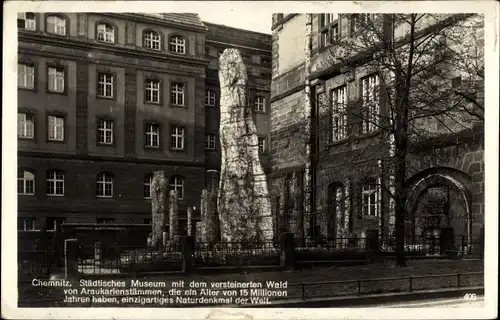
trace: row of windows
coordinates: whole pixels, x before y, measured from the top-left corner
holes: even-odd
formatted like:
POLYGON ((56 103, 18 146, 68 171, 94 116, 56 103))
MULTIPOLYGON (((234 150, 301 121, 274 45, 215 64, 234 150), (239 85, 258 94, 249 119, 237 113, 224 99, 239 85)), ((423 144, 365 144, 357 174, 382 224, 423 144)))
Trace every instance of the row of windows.
MULTIPOLYGON (((215 150, 216 148, 216 140, 217 138, 215 134, 207 134, 205 137, 205 149, 208 150, 215 150)), ((265 153, 267 147, 266 142, 266 138, 260 137, 258 137, 258 147, 259 153, 265 153)))
MULTIPOLYGON (((115 99, 117 85, 116 76, 111 73, 99 72, 97 75, 97 97, 115 99)), ((65 76, 64 67, 48 67, 48 91, 56 93, 65 93, 65 76)), ((35 87, 35 69, 34 65, 18 63, 18 88, 33 90, 35 87)), ((160 104, 162 100, 161 93, 162 95, 161 81, 157 79, 150 79, 146 78, 144 81, 144 98, 145 102, 153 104, 160 104)), ((170 90, 172 105, 179 106, 185 106, 185 101, 186 87, 184 83, 172 82, 170 90)), ((205 106, 216 106, 216 91, 208 88, 205 95, 205 106)), ((255 111, 265 112, 266 108, 266 99, 262 96, 256 96, 253 107, 255 111)))
MULTIPOLYGON (((37 220, 36 218, 28 217, 24 217, 22 218, 18 218, 18 231, 38 231, 36 222, 37 220)), ((46 219, 45 226, 47 231, 56 231, 64 222, 66 218, 58 218, 48 217, 46 219)), ((96 224, 112 224, 116 222, 116 218, 96 218, 96 224)), ((151 218, 147 218, 143 220, 143 224, 151 224, 152 220, 151 218)))
MULTIPOLYGON (((379 128, 380 106, 379 96, 380 86, 379 76, 375 75, 371 75, 361 79, 360 85, 361 83, 362 103, 363 103, 361 115, 361 133, 365 134, 374 132, 379 128)), ((331 141, 340 141, 347 138, 348 116, 348 99, 347 86, 344 85, 331 90, 330 99, 332 113, 331 126, 331 141)), ((329 103, 323 99, 325 99, 324 94, 322 94, 319 99, 319 103, 329 103)))
MULTIPOLYGON (((64 196, 65 186, 65 179, 64 172, 57 170, 48 170, 46 176, 46 194, 49 196, 64 196)), ((102 172, 97 175, 96 182, 96 197, 103 198, 109 198, 113 197, 114 192, 113 188, 114 184, 113 174, 106 172, 102 172)), ((32 171, 26 170, 18 170, 18 195, 35 195, 35 175, 32 171)), ((184 179, 178 176, 170 177, 169 190, 177 190, 178 200, 183 200, 184 196, 184 179)), ((149 174, 144 177, 144 199, 151 199, 152 193, 153 174, 149 174)))
MULTIPOLYGON (((67 36, 67 19, 57 15, 49 15, 46 19, 46 28, 45 32, 52 34, 63 36, 67 36)), ((115 44, 116 42, 117 29, 111 23, 98 23, 96 26, 96 40, 104 43, 115 44)), ((152 30, 147 30, 143 32, 143 47, 149 49, 159 51, 163 51, 163 41, 162 36, 159 32, 152 30)), ((18 13, 18 27, 30 31, 36 31, 36 14, 29 12, 27 13, 18 13)), ((180 54, 186 54, 186 40, 182 37, 178 35, 173 35, 169 37, 168 50, 173 53, 180 54)))

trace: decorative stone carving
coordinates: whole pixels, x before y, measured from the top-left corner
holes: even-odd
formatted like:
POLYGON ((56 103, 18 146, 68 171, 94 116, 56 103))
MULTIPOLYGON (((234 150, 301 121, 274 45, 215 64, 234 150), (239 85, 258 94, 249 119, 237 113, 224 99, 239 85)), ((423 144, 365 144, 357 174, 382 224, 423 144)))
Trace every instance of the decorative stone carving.
POLYGON ((246 93, 247 79, 247 70, 238 49, 225 49, 219 59, 219 78, 221 90, 220 113, 221 171, 217 205, 219 214, 221 237, 223 241, 253 242, 266 240, 271 241, 273 237, 273 221, 266 177, 259 156, 257 131, 252 116, 252 108, 248 104, 246 93))

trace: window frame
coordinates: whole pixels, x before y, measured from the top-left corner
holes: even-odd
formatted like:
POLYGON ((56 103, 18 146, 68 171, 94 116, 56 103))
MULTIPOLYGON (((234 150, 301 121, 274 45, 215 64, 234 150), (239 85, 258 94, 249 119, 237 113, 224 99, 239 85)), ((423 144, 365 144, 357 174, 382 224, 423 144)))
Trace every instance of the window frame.
POLYGON ((148 104, 161 105, 162 103, 162 82, 161 80, 154 77, 148 77, 144 79, 144 102, 148 104), (148 100, 148 92, 152 93, 151 94, 151 97, 154 97, 154 90, 156 90, 157 96, 157 101, 152 100, 148 100), (149 87, 148 86, 150 82, 156 82, 157 86, 157 88, 149 87))
POLYGON ((66 119, 65 115, 58 114, 54 113, 47 113, 47 141, 50 142, 57 142, 61 143, 65 142, 66 138, 66 134, 65 130, 66 124, 66 119), (53 125, 53 129, 56 131, 51 131, 51 125, 50 120, 51 118, 60 119, 62 119, 62 126, 60 126, 62 131, 61 130, 62 137, 61 139, 51 138, 51 133, 56 135, 57 137, 57 123, 53 125))
POLYGON ((38 229, 36 227, 36 218, 30 217, 19 217, 18 224, 18 231, 38 231, 38 229), (26 228, 27 223, 25 222, 30 221, 30 224, 32 224, 32 228, 26 228), (19 227, 19 219, 20 221, 21 219, 23 228, 21 230, 19 227))
POLYGON ((363 217, 380 217, 380 207, 379 186, 376 178, 371 177, 364 180, 362 184, 361 189, 361 208, 363 217), (372 201, 372 195, 375 198, 372 201), (365 201, 368 200, 368 202, 365 201))
POLYGON ((18 83, 17 88, 19 89, 33 91, 36 89, 36 67, 34 63, 18 62, 18 83), (20 86, 19 80, 21 75, 19 71, 20 66, 24 67, 23 80, 23 86, 20 86), (32 87, 28 87, 28 79, 31 78, 32 83, 32 87), (26 71, 29 67, 32 71, 32 74, 30 74, 26 71))
POLYGON ((17 184, 18 182, 17 189, 17 194, 20 195, 35 195, 36 185, 36 176, 34 171, 29 169, 20 168, 18 171, 17 184), (31 181, 32 185, 31 186, 32 193, 27 192, 28 190, 28 181, 31 181), (23 192, 19 193, 19 184, 21 180, 22 182, 22 186, 23 192), (27 174, 31 175, 33 179, 28 179, 26 176, 27 174), (22 178, 20 178, 20 173, 22 173, 22 178))
POLYGON ((116 73, 105 71, 97 71, 97 80, 96 97, 100 99, 107 99, 116 100, 116 73), (109 92, 112 95, 105 95, 109 92), (109 83, 108 80, 112 80, 109 83), (103 81, 101 81, 101 76, 102 78, 103 81), (102 85, 102 90, 100 89, 102 85), (111 87, 109 90, 109 85, 111 87))
POLYGON ((97 118, 97 141, 96 139, 97 145, 108 146, 113 146, 115 143, 115 137, 114 139, 115 132, 114 119, 106 118, 102 117, 104 118, 97 118), (106 140, 106 132, 110 132, 111 141, 109 142, 104 141, 104 142, 100 140, 101 134, 102 131, 103 133, 104 140, 106 140), (101 127, 101 123, 109 123, 111 124, 111 128, 107 128, 105 125, 102 129, 101 127))
POLYGON ((63 197, 65 194, 65 175, 63 171, 56 169, 52 169, 47 171, 46 176, 46 195, 50 197, 63 197), (58 192, 58 188, 62 190, 62 194, 58 192), (62 183, 62 188, 60 186, 62 183), (52 190, 54 192, 49 192, 52 190), (62 180, 61 178, 62 175, 62 180))
POLYGON ((205 106, 213 107, 216 106, 216 90, 212 89, 206 89, 205 96, 205 106), (211 95, 212 93, 213 95, 213 96, 211 95))
POLYGON ((97 175, 96 180, 96 197, 99 198, 113 198, 114 194, 114 177, 111 173, 107 172, 101 172, 97 175), (106 185, 110 186, 109 191, 110 189, 110 195, 106 194, 107 188, 106 190, 106 185), (103 191, 100 195, 99 191, 103 191), (107 177, 110 180, 106 180, 107 177), (101 177, 103 178, 101 181, 101 177))
POLYGON ((177 82, 173 81, 175 82, 171 82, 170 91, 170 97, 171 105, 174 107, 186 107, 186 89, 187 87, 185 83, 181 82, 177 82), (182 104, 178 104, 179 96, 182 96, 182 104), (179 90, 179 88, 182 88, 182 91, 179 90), (176 88, 176 90, 173 89, 176 88), (175 100, 174 98, 175 95, 175 100))
POLYGON ((18 19, 17 17, 18 25, 18 29, 26 30, 27 31, 36 32, 38 28, 37 27, 38 22, 37 24, 38 19, 37 14, 33 12, 18 12, 18 19), (24 23, 24 27, 19 27, 19 20, 22 20, 24 23), (27 14, 33 14, 34 19, 29 19, 27 18, 27 14), (32 28, 28 28, 27 25, 32 26, 32 28), (27 21, 33 22, 28 24, 27 21), (21 19, 20 15, 23 15, 21 19))
POLYGON ((159 149, 161 146, 161 127, 158 123, 154 122, 146 122, 144 126, 144 145, 146 148, 159 149), (154 145, 154 137, 156 137, 156 141, 157 141, 156 145, 154 145), (152 131, 149 131, 149 129, 156 129, 156 132, 152 131), (148 135, 150 140, 151 144, 148 144, 148 135))
POLYGON ((173 190, 177 190, 177 199, 179 200, 183 200, 184 198, 185 183, 185 179, 181 176, 172 176, 169 182, 169 191, 173 190), (182 182, 179 184, 176 183, 178 178, 182 182), (180 186, 181 190, 181 192, 178 191, 178 186, 180 186))
POLYGON ((340 14, 328 13, 319 14, 319 22, 318 26, 319 28, 318 33, 319 39, 318 44, 319 42, 319 49, 325 48, 331 45, 341 37, 340 14), (333 35, 332 30, 336 30, 335 39, 333 39, 333 35), (337 15, 336 16, 335 20, 333 15, 337 15))
POLYGON ((53 94, 60 94, 64 95, 67 91, 67 87, 66 83, 67 79, 67 67, 63 65, 47 64, 47 92, 53 94), (59 81, 62 77, 62 89, 56 88, 60 85, 59 81), (51 89, 51 82, 54 87, 51 89), (55 72, 51 72, 52 69, 55 72))
POLYGON ((360 86, 362 103, 361 120, 361 134, 370 134, 378 131, 380 123, 380 79, 378 75, 373 73, 360 79, 360 86), (371 79, 375 79, 372 84, 371 79), (368 82, 366 86, 365 82, 368 82))
POLYGON ((259 154, 265 154, 267 151, 267 141, 266 137, 258 137, 258 148, 259 154), (262 143, 262 149, 261 146, 261 141, 262 143))
POLYGON ((143 195, 144 199, 149 200, 153 199, 152 198, 153 189, 152 188, 153 179, 154 175, 152 174, 147 174, 144 176, 143 185, 143 195), (146 195, 146 190, 149 190, 149 196, 146 195), (147 188, 149 189, 146 189, 147 188))
POLYGON ((145 29, 143 32, 143 48, 154 51, 163 51, 163 47, 162 43, 163 35, 158 31, 151 29, 145 29), (147 39, 147 34, 156 34, 158 37, 158 39, 147 39), (154 43, 158 43, 158 49, 154 48, 154 43), (147 46, 148 40, 151 44, 151 46, 147 46))
POLYGON ((173 125, 172 127, 171 125, 170 136, 170 149, 176 151, 184 151, 186 146, 185 143, 186 134, 186 130, 185 127, 178 125, 173 125), (182 143, 180 144, 183 146, 179 147, 177 146, 179 141, 178 139, 181 139, 182 143), (182 134, 177 133, 179 132, 174 132, 174 131, 182 130, 182 134))
POLYGON ((67 37, 69 33, 68 26, 68 19, 58 14, 50 14, 45 16, 45 32, 52 35, 67 37), (50 26, 49 19, 53 18, 58 19, 64 23, 63 27, 64 29, 64 33, 59 33, 57 28, 62 26, 58 26, 56 22, 53 31, 50 30, 50 26))
POLYGON ((117 32, 117 27, 113 24, 109 22, 104 21, 100 21, 96 23, 95 28, 95 32, 96 32, 95 36, 95 40, 101 43, 112 44, 116 44, 117 38, 116 40, 117 32), (105 28, 104 33, 104 37, 103 39, 99 39, 100 29, 98 28, 102 26, 106 27, 105 28), (109 37, 110 33, 112 36, 112 41, 107 41, 106 36, 107 34, 109 37), (107 30, 108 26, 111 30, 110 32, 107 30))
POLYGON ((266 106, 266 102, 267 100, 265 96, 261 95, 257 95, 255 96, 254 107, 254 111, 257 112, 261 113, 265 113, 267 109, 266 106), (258 101, 261 99, 263 101, 258 101))
POLYGON ((216 149, 216 143, 217 137, 216 139, 216 134, 211 133, 207 133, 205 136, 204 146, 206 151, 215 151, 216 149), (213 138, 213 141, 211 141, 212 139, 210 138, 213 138))
POLYGON ((180 35, 174 34, 169 37, 169 52, 176 54, 182 55, 186 55, 187 53, 187 42, 186 38, 180 35), (178 39, 182 39, 182 44, 178 43, 178 39), (173 39, 176 39, 175 43, 173 43, 173 39), (180 51, 179 48, 183 48, 180 51), (178 52, 181 51, 183 52, 178 52))
POLYGON ((335 142, 342 141, 348 138, 348 134, 347 130, 348 120, 346 112, 348 100, 348 94, 347 85, 342 85, 331 90, 330 98, 331 100, 331 142, 335 142), (339 94, 341 91, 343 94, 343 98, 339 100, 339 94), (338 119, 337 126, 335 120, 338 119))
POLYGON ((36 124, 36 118, 34 114, 29 112, 19 111, 18 110, 18 114, 17 131, 18 139, 29 140, 35 140, 36 134, 36 127, 35 122, 36 124), (24 115, 23 123, 22 121, 24 135, 19 135, 19 128, 20 124, 19 115, 24 115), (32 135, 30 136, 26 135, 27 130, 29 122, 28 121, 28 116, 32 120, 31 124, 32 130, 32 135))

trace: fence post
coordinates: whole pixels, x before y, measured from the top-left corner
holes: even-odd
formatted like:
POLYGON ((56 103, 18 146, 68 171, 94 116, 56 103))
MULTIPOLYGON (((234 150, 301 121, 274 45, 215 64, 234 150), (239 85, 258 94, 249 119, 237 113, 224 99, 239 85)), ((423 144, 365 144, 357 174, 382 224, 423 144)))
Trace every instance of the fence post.
POLYGON ((65 279, 76 277, 78 274, 78 239, 66 239, 64 242, 64 248, 65 270, 65 279))
POLYGON ((194 267, 194 254, 195 240, 194 236, 182 236, 181 239, 182 264, 182 271, 185 273, 189 273, 193 271, 194 267))
POLYGON ((290 232, 286 232, 281 234, 280 244, 281 250, 281 266, 288 270, 293 269, 295 268, 294 241, 294 234, 290 232))

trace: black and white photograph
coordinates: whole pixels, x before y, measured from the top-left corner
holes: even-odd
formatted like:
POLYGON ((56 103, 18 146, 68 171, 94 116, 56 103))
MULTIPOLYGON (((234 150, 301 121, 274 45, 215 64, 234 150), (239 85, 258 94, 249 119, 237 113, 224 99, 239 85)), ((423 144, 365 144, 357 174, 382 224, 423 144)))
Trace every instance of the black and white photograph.
POLYGON ((377 314, 403 319, 421 318, 427 309, 436 318, 497 317, 498 204, 498 2, 443 2, 417 6, 418 2, 295 2, 288 5, 268 1, 228 2, 120 2, 39 2, 7 1, 4 12, 2 236, 2 312, 7 319, 84 317, 91 318, 174 317, 191 313, 192 319, 258 319, 306 317, 310 309, 314 317, 368 318, 377 314), (17 137, 14 129, 14 110, 17 110, 17 137), (13 187, 17 171, 17 195, 13 187))

